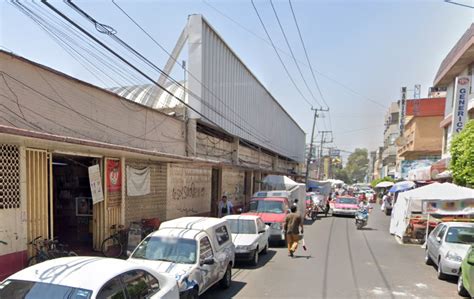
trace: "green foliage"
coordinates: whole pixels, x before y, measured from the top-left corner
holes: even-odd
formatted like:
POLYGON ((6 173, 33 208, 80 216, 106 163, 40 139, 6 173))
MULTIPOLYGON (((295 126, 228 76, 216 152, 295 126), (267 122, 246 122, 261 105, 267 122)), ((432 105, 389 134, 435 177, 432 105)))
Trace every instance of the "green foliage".
POLYGON ((368 150, 364 149, 356 148, 354 152, 348 157, 348 161, 346 165, 345 170, 350 180, 346 182, 348 183, 359 182, 363 182, 367 173, 369 159, 368 158, 368 150))
POLYGON ((396 180, 391 177, 387 176, 383 178, 376 179, 371 182, 371 185, 374 189, 375 187, 378 183, 385 181, 394 182, 396 182, 394 181, 396 180))
POLYGON ((345 169, 337 169, 334 171, 334 175, 335 179, 341 180, 345 182, 346 183, 350 183, 350 179, 345 169))
POLYGON ((451 153, 451 158, 450 169, 452 170, 454 182, 459 185, 464 186, 474 187, 474 120, 470 120, 459 134, 455 135, 452 140, 450 149, 451 153))

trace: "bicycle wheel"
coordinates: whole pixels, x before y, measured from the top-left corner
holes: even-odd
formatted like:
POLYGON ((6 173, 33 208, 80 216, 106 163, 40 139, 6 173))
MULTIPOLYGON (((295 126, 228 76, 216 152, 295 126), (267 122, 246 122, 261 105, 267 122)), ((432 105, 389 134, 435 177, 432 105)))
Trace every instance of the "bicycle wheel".
POLYGON ((29 267, 36 264, 37 263, 36 258, 37 260, 37 256, 34 256, 30 257, 27 261, 27 267, 29 267))
POLYGON ((73 251, 69 251, 67 255, 70 256, 78 256, 78 254, 73 251))
POLYGON ((116 258, 121 256, 123 251, 123 247, 117 236, 113 235, 115 236, 111 236, 103 241, 101 246, 101 250, 104 256, 108 257, 112 257, 116 258))

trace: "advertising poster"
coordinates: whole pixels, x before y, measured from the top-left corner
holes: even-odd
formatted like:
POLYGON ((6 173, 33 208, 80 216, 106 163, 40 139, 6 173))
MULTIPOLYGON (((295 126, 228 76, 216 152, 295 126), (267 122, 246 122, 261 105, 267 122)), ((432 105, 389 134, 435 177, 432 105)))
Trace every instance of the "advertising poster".
POLYGON ((102 185, 99 164, 88 167, 89 177, 91 191, 93 204, 99 203, 100 202, 104 200, 102 185))
POLYGON ((121 165, 120 160, 116 160, 108 159, 106 161, 106 175, 107 191, 110 193, 116 192, 120 192, 122 187, 121 169, 121 165))
POLYGON ((453 116, 452 134, 459 133, 464 127, 468 118, 467 119, 468 110, 467 112, 469 98, 468 98, 470 83, 470 78, 466 76, 464 77, 456 77, 455 86, 455 92, 456 92, 454 101, 453 116))

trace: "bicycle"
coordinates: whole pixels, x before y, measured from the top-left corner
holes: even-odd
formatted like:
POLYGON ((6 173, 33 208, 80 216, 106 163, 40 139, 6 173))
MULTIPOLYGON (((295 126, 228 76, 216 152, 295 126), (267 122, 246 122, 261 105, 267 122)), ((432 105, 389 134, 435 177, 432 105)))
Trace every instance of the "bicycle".
POLYGON ((112 257, 117 258, 123 255, 127 245, 127 233, 123 225, 118 225, 118 226, 114 224, 109 228, 115 232, 112 234, 102 242, 101 247, 102 254, 107 257, 112 257))
POLYGON ((28 245, 32 245, 35 252, 35 254, 27 260, 27 266, 31 266, 35 264, 40 263, 44 261, 53 259, 61 257, 72 256, 77 256, 77 254, 73 251, 68 250, 66 245, 60 244, 57 239, 49 240, 48 239, 40 240, 43 236, 39 236, 35 238, 35 239, 28 243, 28 245))

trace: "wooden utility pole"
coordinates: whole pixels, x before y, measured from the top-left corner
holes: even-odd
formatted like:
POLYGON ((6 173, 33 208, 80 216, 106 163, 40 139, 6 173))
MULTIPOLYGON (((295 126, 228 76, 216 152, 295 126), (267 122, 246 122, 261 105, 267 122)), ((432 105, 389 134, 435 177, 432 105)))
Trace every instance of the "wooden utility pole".
POLYGON ((316 120, 319 116, 318 113, 318 111, 324 112, 329 111, 329 108, 325 109, 321 108, 312 108, 310 109, 314 111, 314 116, 312 130, 310 142, 310 147, 307 159, 306 168, 305 179, 305 183, 307 183, 309 175, 309 167, 311 162, 312 156, 313 147, 314 137, 314 132, 315 128, 316 120))

